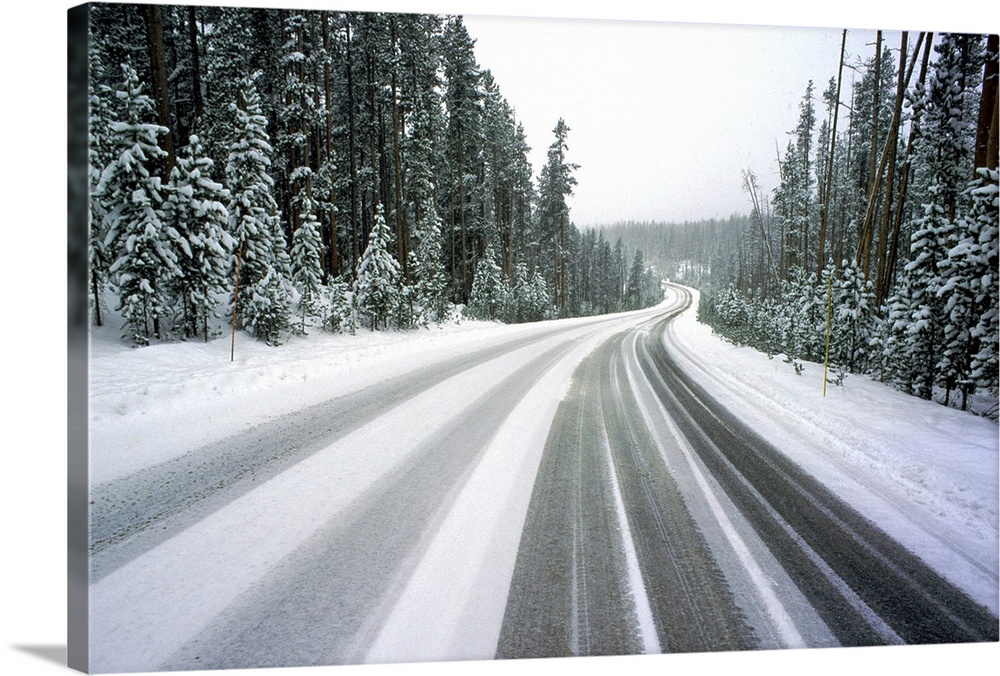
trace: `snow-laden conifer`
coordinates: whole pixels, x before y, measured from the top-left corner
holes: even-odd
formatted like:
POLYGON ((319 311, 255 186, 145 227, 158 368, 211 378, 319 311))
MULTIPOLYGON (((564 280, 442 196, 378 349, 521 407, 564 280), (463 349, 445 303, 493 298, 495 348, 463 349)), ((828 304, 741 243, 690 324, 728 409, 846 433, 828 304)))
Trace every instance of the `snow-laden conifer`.
POLYGON ((535 269, 528 283, 523 300, 523 321, 539 321, 549 318, 552 310, 552 302, 545 279, 539 270, 535 269))
POLYGON ((866 279, 860 266, 853 260, 844 264, 839 279, 835 283, 834 297, 831 304, 831 342, 834 348, 831 361, 845 367, 852 372, 863 373, 868 371, 870 348, 875 329, 874 296, 874 288, 872 282, 866 279))
POLYGON ((229 289, 229 259, 235 242, 227 230, 229 214, 225 205, 230 192, 212 178, 214 163, 207 155, 199 137, 193 134, 188 144, 179 154, 171 174, 167 201, 164 206, 165 220, 176 233, 175 245, 181 273, 176 281, 184 334, 189 337, 201 334, 207 342, 210 333, 209 320, 219 316, 217 311, 218 295, 229 289))
POLYGON ((109 126, 113 119, 111 105, 115 93, 107 86, 99 83, 104 76, 104 68, 100 58, 100 50, 93 48, 89 53, 90 76, 88 80, 88 190, 94 198, 89 200, 88 221, 88 291, 92 298, 92 307, 94 322, 98 327, 104 324, 103 294, 109 279, 110 255, 105 246, 105 202, 95 195, 104 168, 110 164, 113 158, 113 149, 109 126))
POLYGON ((502 272, 495 259, 495 249, 490 245, 476 267, 467 313, 471 317, 484 320, 496 320, 501 318, 502 309, 506 303, 508 288, 502 272))
POLYGON ((234 301, 238 324, 269 344, 278 344, 282 330, 288 327, 289 283, 286 274, 290 263, 281 233, 278 207, 273 195, 273 181, 269 173, 272 150, 266 130, 267 121, 261 111, 259 95, 252 79, 248 78, 242 82, 240 102, 232 106, 235 122, 235 134, 230 146, 230 153, 226 172, 231 196, 228 208, 230 231, 236 243, 231 265, 235 277, 238 269, 238 293, 234 301))
POLYGON ((305 331, 306 316, 316 313, 319 308, 321 299, 322 273, 320 257, 322 244, 320 238, 319 224, 315 216, 312 199, 304 192, 297 197, 295 206, 299 208, 299 228, 293 233, 291 258, 292 274, 292 282, 299 295, 299 311, 301 318, 301 332, 305 331))
POLYGON ((415 280, 415 301, 419 314, 417 321, 425 324, 431 322, 443 322, 450 316, 451 304, 448 297, 447 279, 442 264, 443 243, 441 233, 441 221, 432 203, 421 210, 423 217, 417 225, 414 235, 416 246, 410 253, 412 262, 409 267, 415 280))
POLYGON ((980 388, 996 395, 997 386, 998 314, 1000 302, 998 291, 998 171, 981 168, 968 190, 971 201, 970 212, 959 219, 947 260, 941 266, 944 283, 939 292, 946 299, 945 308, 948 318, 945 330, 945 348, 938 366, 954 375, 956 384, 963 392, 962 407, 966 407, 968 396, 980 388))
POLYGON ((388 319, 395 312, 398 301, 401 273, 399 263, 390 252, 391 232, 386 224, 381 204, 375 212, 374 224, 364 254, 359 262, 356 279, 353 288, 355 310, 364 317, 372 330, 388 326, 388 319))
POLYGON ((937 46, 938 58, 929 76, 924 94, 915 104, 922 114, 922 131, 917 141, 917 150, 927 187, 921 199, 924 213, 912 223, 910 243, 911 261, 904 267, 910 294, 909 322, 907 327, 906 356, 916 370, 914 393, 929 400, 933 395, 935 386, 943 386, 948 393, 956 383, 956 371, 947 357, 942 364, 946 341, 945 334, 949 319, 941 291, 947 282, 940 266, 947 265, 948 253, 956 236, 955 218, 962 210, 961 200, 967 161, 971 156, 970 122, 963 115, 966 105, 965 72, 968 67, 969 46, 972 36, 946 34, 937 46))
POLYGON ((92 196, 103 203, 104 213, 105 248, 113 262, 108 270, 119 296, 118 308, 126 322, 126 336, 139 345, 146 345, 155 337, 160 337, 163 320, 168 318, 171 311, 167 289, 180 272, 172 245, 176 238, 176 232, 167 232, 162 219, 161 180, 149 171, 150 164, 167 154, 157 145, 158 137, 166 133, 166 129, 147 120, 156 119, 152 99, 144 93, 136 71, 123 63, 124 87, 115 92, 118 119, 110 124, 113 159, 103 172, 92 196))

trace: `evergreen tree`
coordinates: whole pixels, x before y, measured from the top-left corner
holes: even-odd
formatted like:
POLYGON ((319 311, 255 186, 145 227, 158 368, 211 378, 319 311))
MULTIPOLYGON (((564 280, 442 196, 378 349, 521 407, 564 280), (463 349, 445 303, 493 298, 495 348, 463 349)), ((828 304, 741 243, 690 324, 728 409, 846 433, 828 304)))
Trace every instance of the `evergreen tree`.
POLYGON ((416 247, 411 253, 411 263, 409 267, 416 281, 415 301, 419 311, 418 321, 422 323, 445 321, 450 314, 447 277, 442 264, 443 256, 443 246, 440 228, 440 219, 435 208, 431 205, 420 209, 422 218, 417 224, 414 236, 416 247))
POLYGON ((883 334, 881 340, 883 355, 882 379, 892 382, 897 389, 911 394, 918 376, 917 363, 911 360, 909 352, 909 331, 913 302, 909 276, 904 275, 893 294, 887 301, 886 319, 883 323, 883 334))
POLYGON ((388 326, 388 319, 395 313, 399 299, 401 276, 400 264, 390 252, 391 242, 391 233, 386 223, 381 205, 376 210, 373 228, 366 248, 358 266, 357 277, 353 285, 354 305, 359 314, 367 318, 372 330, 388 326))
POLYGON ((830 361, 847 368, 850 372, 861 373, 867 372, 869 365, 870 346, 874 336, 875 322, 874 291, 872 282, 865 279, 862 271, 856 261, 845 261, 836 287, 835 296, 832 300, 832 313, 831 342, 834 347, 830 361))
POLYGON ((644 259, 642 251, 637 249, 633 258, 629 273, 627 288, 627 301, 628 309, 639 309, 643 303, 643 278, 645 274, 645 268, 644 259))
POLYGON ((1000 200, 998 196, 998 169, 983 169, 979 171, 980 183, 973 186, 972 193, 973 204, 969 218, 968 234, 971 239, 978 230, 978 250, 974 266, 982 271, 982 277, 972 279, 978 284, 976 291, 977 306, 980 312, 978 322, 971 332, 973 343, 978 343, 978 349, 972 359, 971 376, 979 386, 996 397, 998 393, 998 344, 1000 340, 1000 329, 997 324, 1000 311, 1000 280, 998 276, 998 223, 1000 219, 1000 200))
POLYGON ((501 269, 496 263, 494 250, 491 244, 482 259, 477 264, 467 313, 472 317, 484 320, 496 320, 501 318, 506 304, 509 291, 506 280, 501 269))
POLYGON ((571 195, 576 182, 573 173, 579 166, 566 161, 568 127, 561 117, 553 130, 556 139, 549 147, 546 166, 542 169, 539 186, 539 233, 543 255, 539 262, 542 268, 547 272, 546 279, 551 281, 551 287, 554 293, 556 309, 561 313, 565 310, 567 298, 568 264, 571 225, 566 197, 571 195))
POLYGON ((236 247, 232 268, 238 279, 238 294, 233 300, 238 323, 269 344, 279 343, 281 331, 288 327, 289 285, 286 274, 289 259, 280 228, 278 208, 272 193, 273 181, 269 174, 272 150, 266 130, 267 120, 262 114, 259 96, 252 79, 246 78, 242 83, 240 104, 233 104, 236 123, 226 172, 232 197, 228 210, 230 215, 230 233, 234 236, 236 247))
POLYGON ((206 342, 209 337, 209 319, 216 316, 217 296, 229 287, 228 271, 229 259, 234 242, 227 229, 229 215, 225 205, 230 196, 229 191, 211 178, 213 162, 206 154, 198 136, 194 135, 179 155, 171 173, 169 195, 164 209, 166 222, 170 224, 177 234, 176 244, 180 273, 176 281, 176 291, 181 303, 182 329, 186 336, 203 335, 206 342))
POLYGON ((552 306, 552 301, 544 278, 537 268, 528 283, 521 302, 522 306, 521 313, 522 321, 530 322, 543 320, 550 317, 552 306))
POLYGON ((235 7, 222 7, 214 19, 211 37, 206 44, 204 87, 206 92, 204 116, 200 123, 199 130, 210 156, 217 166, 225 167, 228 161, 234 117, 231 105, 241 97, 242 80, 233 74, 244 73, 257 66, 248 64, 248 57, 253 58, 252 50, 248 50, 246 46, 256 44, 252 32, 251 9, 235 7))
MULTIPOLYGON (((94 46, 89 53, 90 76, 88 81, 88 191, 94 196, 103 170, 113 159, 113 148, 109 133, 109 126, 113 120, 111 104, 114 94, 110 87, 99 83, 104 79, 104 68, 100 58, 101 51, 94 46)), ((110 255, 105 246, 105 202, 96 197, 89 200, 88 225, 88 289, 92 297, 94 322, 98 326, 103 326, 103 293, 109 281, 110 255)))
POLYGON ((911 305, 906 355, 918 368, 914 394, 930 400, 937 384, 943 386, 948 394, 958 383, 959 369, 949 357, 942 358, 946 345, 945 335, 948 318, 941 292, 946 283, 940 266, 947 265, 949 242, 956 237, 955 217, 960 208, 960 195, 964 182, 962 178, 972 151, 971 124, 962 112, 967 108, 965 84, 970 51, 968 43, 972 36, 946 34, 937 48, 938 59, 929 77, 925 94, 919 103, 923 116, 917 153, 921 160, 927 183, 923 198, 923 216, 914 221, 910 243, 911 259, 903 271, 908 278, 911 305))
POLYGON ((115 93, 119 104, 118 121, 109 124, 115 157, 105 169, 94 191, 94 198, 102 201, 104 212, 105 247, 114 261, 109 270, 119 295, 118 309, 126 320, 127 336, 138 345, 148 345, 151 339, 161 337, 162 321, 168 319, 171 311, 167 289, 174 278, 180 274, 172 244, 178 235, 164 227, 160 179, 149 172, 150 163, 165 155, 156 142, 165 129, 147 121, 155 117, 152 100, 144 94, 136 70, 123 64, 124 88, 115 93))
POLYGON ((292 274, 291 282, 299 294, 299 309, 301 313, 300 332, 305 333, 306 316, 317 312, 321 295, 321 283, 322 277, 320 228, 315 216, 312 201, 306 194, 300 194, 297 199, 295 205, 299 210, 299 226, 293 235, 291 256, 292 274))
POLYGON ((979 385, 988 391, 996 388, 997 316, 997 172, 980 168, 978 178, 970 184, 969 192, 972 200, 971 213, 958 219, 955 230, 949 239, 947 257, 939 266, 943 283, 937 293, 944 301, 943 311, 947 318, 944 329, 944 349, 937 365, 946 383, 953 384, 961 390, 963 410, 967 405, 968 398, 979 385))

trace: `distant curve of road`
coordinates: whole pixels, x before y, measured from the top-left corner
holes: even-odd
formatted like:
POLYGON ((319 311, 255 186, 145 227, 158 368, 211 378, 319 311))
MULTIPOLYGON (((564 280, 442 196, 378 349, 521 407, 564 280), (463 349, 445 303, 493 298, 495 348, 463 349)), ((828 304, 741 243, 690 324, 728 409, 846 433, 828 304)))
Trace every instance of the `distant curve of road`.
MULTIPOLYGON (((572 376, 542 448, 526 452, 532 484, 512 509, 524 519, 509 566, 481 581, 504 601, 477 621, 494 633, 495 652, 480 656, 501 658, 998 640, 998 620, 788 460, 721 406, 673 361, 664 328, 692 302, 686 288, 670 285, 669 302, 654 310, 544 326, 483 349, 468 350, 397 380, 339 397, 92 489, 91 525, 92 668, 101 672, 339 664, 365 662, 442 527, 491 445, 524 398, 547 386, 560 368, 572 376), (282 519, 282 511, 311 517, 282 519)), ((402 661, 419 657, 405 652, 389 656, 402 661)))

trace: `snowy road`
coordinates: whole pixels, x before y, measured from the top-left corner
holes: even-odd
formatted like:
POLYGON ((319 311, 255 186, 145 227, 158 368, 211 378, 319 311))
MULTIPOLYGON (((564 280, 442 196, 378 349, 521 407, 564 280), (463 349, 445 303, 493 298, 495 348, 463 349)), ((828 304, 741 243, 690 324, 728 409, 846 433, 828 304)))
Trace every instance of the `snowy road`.
POLYGON ((91 660, 95 671, 213 668, 896 643, 997 640, 997 619, 744 425, 678 366, 670 326, 691 301, 686 289, 671 286, 665 304, 647 311, 505 329, 483 342, 461 341, 400 366, 391 378, 362 379, 297 410, 263 420, 196 448, 96 482, 92 494, 91 660))

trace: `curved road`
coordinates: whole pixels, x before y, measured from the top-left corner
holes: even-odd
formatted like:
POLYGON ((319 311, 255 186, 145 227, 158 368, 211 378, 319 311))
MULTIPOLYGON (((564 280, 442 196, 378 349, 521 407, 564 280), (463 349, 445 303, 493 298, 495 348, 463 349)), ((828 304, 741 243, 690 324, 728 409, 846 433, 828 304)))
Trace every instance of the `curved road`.
POLYGON ((671 285, 666 303, 652 310, 527 327, 488 349, 470 349, 399 379, 324 402, 154 467, 93 488, 91 520, 91 661, 98 672, 400 661, 998 640, 998 621, 741 424, 672 361, 663 328, 692 302, 686 289, 671 285))

